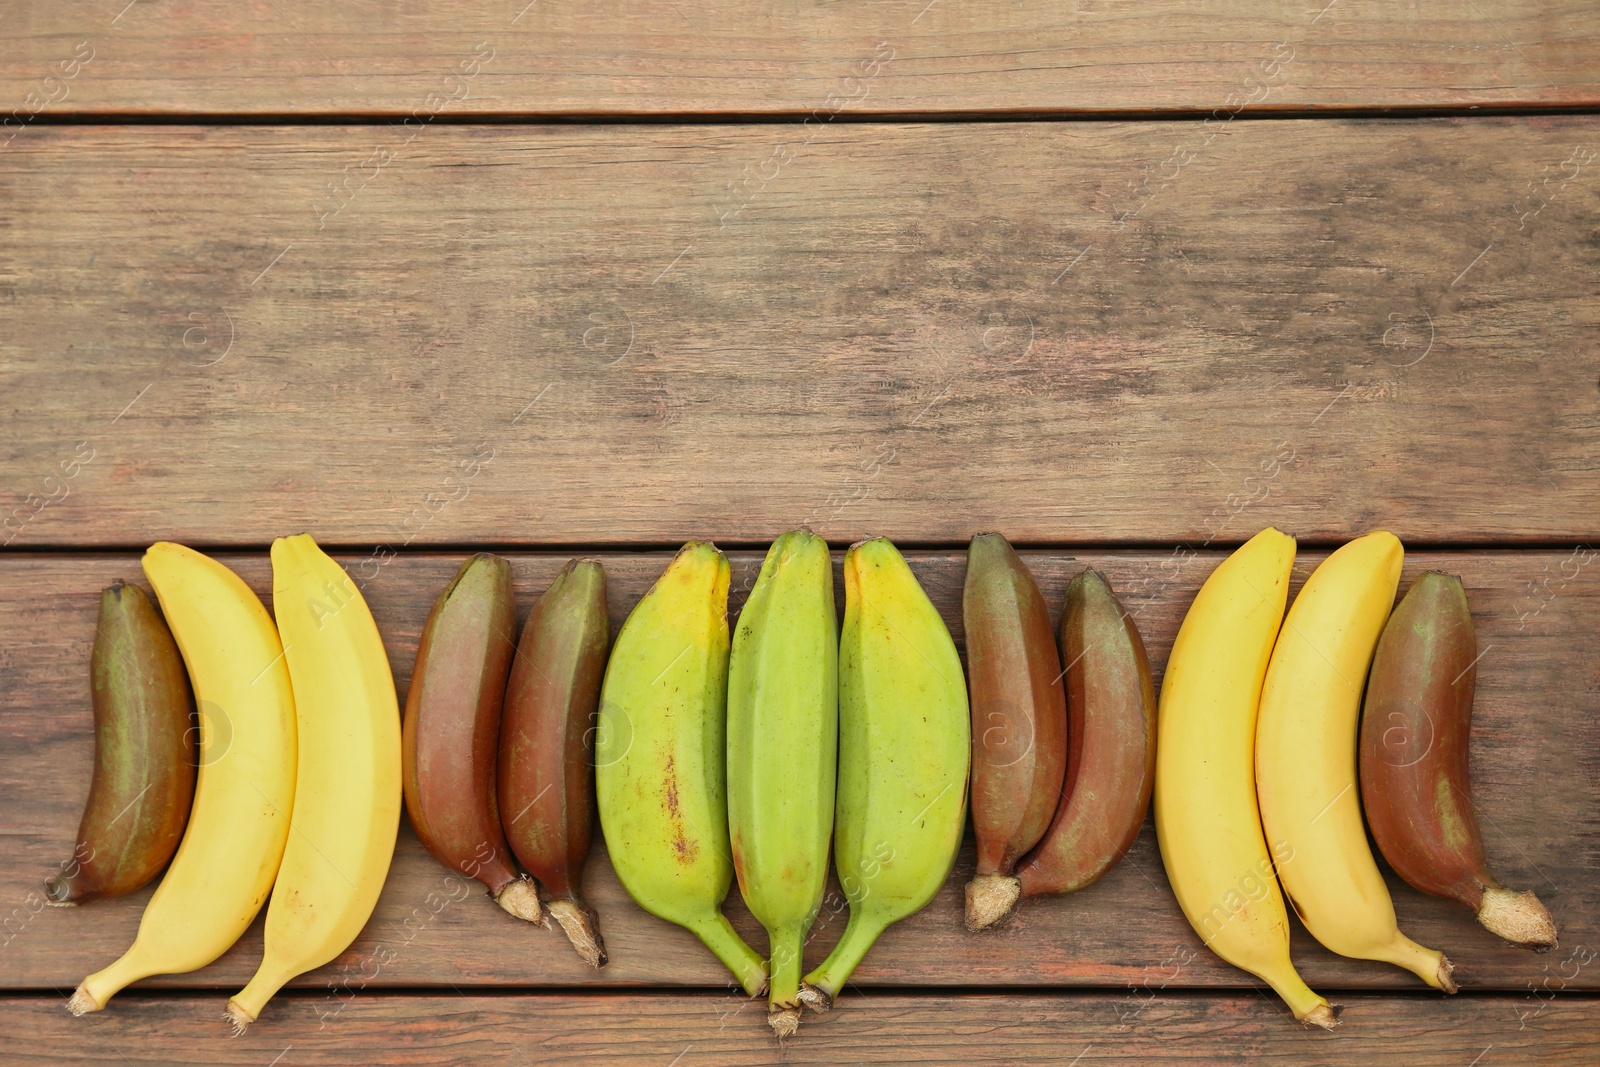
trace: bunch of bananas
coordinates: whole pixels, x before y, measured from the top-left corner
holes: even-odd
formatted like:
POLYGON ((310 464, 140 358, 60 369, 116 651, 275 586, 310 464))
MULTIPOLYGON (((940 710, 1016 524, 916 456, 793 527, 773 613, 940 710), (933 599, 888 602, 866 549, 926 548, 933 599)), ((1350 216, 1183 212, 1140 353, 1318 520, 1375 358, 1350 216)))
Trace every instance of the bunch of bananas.
POLYGON ((696 932, 752 996, 770 984, 769 1022, 780 1037, 795 1032, 801 1004, 824 1011, 883 929, 927 905, 950 872, 963 832, 969 752, 966 695, 959 657, 942 619, 894 546, 882 538, 853 545, 844 558, 845 611, 842 635, 837 637, 831 564, 826 544, 805 529, 784 535, 771 547, 730 642, 726 612, 730 568, 724 555, 707 542, 686 545, 628 618, 610 658, 602 694, 596 758, 600 817, 619 878, 641 907, 696 932), (830 957, 800 982, 806 935, 822 903, 830 836, 851 916, 830 957), (769 932, 768 961, 746 944, 719 909, 736 873, 744 900, 769 932))

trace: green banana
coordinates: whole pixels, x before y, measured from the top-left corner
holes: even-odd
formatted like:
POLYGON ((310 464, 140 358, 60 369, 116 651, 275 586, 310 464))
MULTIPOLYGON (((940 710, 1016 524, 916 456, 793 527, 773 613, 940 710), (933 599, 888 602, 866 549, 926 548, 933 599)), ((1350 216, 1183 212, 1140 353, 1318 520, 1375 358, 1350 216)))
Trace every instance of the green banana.
POLYGON ((827 878, 834 803, 838 718, 838 633, 830 555, 826 542, 805 528, 784 534, 771 546, 733 635, 729 672, 727 744, 728 810, 734 865, 745 904, 768 931, 770 960, 769 1022, 779 1037, 792 1035, 799 1023, 799 991, 805 935, 819 912, 827 878))
POLYGON ((846 603, 839 659, 839 762, 834 858, 851 913, 841 939, 824 963, 807 976, 799 998, 811 1009, 824 1012, 877 937, 890 925, 917 912, 932 899, 950 872, 964 833, 970 751, 970 730, 967 691, 957 650, 944 623, 897 549, 882 537, 852 545, 843 563, 846 603))
POLYGON ((761 993, 767 983, 764 961, 739 936, 719 909, 733 881, 725 793, 725 727, 729 637, 726 612, 730 568, 725 556, 708 542, 687 543, 625 621, 608 662, 602 687, 595 749, 597 793, 601 823, 611 861, 624 888, 646 911, 692 930, 721 959, 751 996, 761 993))

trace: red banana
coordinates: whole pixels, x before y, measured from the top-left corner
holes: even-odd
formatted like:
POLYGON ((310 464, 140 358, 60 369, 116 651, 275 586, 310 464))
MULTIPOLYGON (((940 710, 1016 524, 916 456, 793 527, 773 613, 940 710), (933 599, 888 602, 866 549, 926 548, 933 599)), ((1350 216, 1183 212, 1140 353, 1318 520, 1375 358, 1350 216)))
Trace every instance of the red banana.
POLYGON ((1468 754, 1478 652, 1465 591, 1459 578, 1430 571, 1417 579, 1392 613, 1379 640, 1368 680, 1359 741, 1359 777, 1368 827, 1388 863, 1407 883, 1426 893, 1456 899, 1475 911, 1484 927, 1512 943, 1544 952, 1556 942, 1556 930, 1549 913, 1532 892, 1517 892, 1501 886, 1488 869, 1471 792, 1468 754))
POLYGON ((1060 797, 1067 760, 1067 718, 1060 663, 1045 603, 1030 572, 1002 534, 975 535, 970 544, 963 596, 972 728, 971 812, 978 846, 976 875, 966 888, 966 920, 969 930, 980 930, 1004 918, 1014 908, 1018 894, 1017 880, 1011 876, 1016 863, 1045 834, 1060 797))
POLYGON ((1077 575, 1068 586, 1060 631, 1061 656, 1066 665, 1069 746, 1064 797, 1044 838, 1015 870, 1022 897, 1075 891, 1090 885, 1121 860, 1136 839, 1149 807, 1155 775, 1156 696, 1146 651, 1139 630, 1102 576, 1091 568, 1077 575))
POLYGON ((569 561, 534 607, 523 629, 505 698, 499 757, 499 804, 514 854, 544 887, 551 913, 560 923, 580 956, 593 967, 605 965, 606 954, 595 914, 581 896, 582 869, 591 844, 595 799, 593 780, 594 725, 609 642, 604 569, 598 559, 569 561))
POLYGON ((419 839, 440 862, 484 883, 497 903, 511 915, 546 926, 535 885, 516 870, 502 829, 497 806, 496 755, 502 701, 512 654, 516 620, 509 564, 498 556, 481 553, 468 558, 436 600, 423 628, 405 710, 402 735, 403 783, 406 808, 419 839))
POLYGON ((117 581, 103 591, 90 663, 96 744, 93 776, 72 859, 45 884, 50 904, 71 905, 83 900, 128 893, 148 883, 171 860, 186 827, 196 782, 196 732, 191 732, 192 697, 182 658, 163 617, 140 587, 117 581))

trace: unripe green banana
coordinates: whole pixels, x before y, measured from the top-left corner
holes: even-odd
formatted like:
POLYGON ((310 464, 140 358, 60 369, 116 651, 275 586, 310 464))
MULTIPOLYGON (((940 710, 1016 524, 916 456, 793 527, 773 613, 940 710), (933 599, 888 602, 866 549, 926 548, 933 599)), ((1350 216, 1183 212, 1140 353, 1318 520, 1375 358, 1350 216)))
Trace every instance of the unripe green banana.
POLYGON ((806 977, 800 1000, 808 1007, 824 1012, 883 929, 925 907, 947 878, 964 833, 970 751, 970 730, 967 691, 958 654, 946 626, 894 545, 880 537, 851 546, 844 559, 846 605, 839 658, 839 761, 834 859, 851 911, 843 936, 823 964, 806 977))
POLYGON ((791 1035, 799 1024, 799 989, 805 936, 818 913, 826 883, 829 844, 833 826, 838 717, 838 633, 830 556, 826 542, 804 528, 780 536, 770 549, 734 632, 729 672, 727 754, 729 823, 734 864, 745 903, 769 933, 770 972, 769 1023, 780 1037, 791 1035))
POLYGON ((752 997, 766 986, 763 960, 740 938, 719 908, 733 881, 725 794, 725 725, 729 637, 726 612, 730 568, 724 555, 708 542, 687 543, 624 623, 611 654, 602 686, 595 754, 599 814, 611 861, 624 888, 644 910, 692 930, 725 963, 752 997))

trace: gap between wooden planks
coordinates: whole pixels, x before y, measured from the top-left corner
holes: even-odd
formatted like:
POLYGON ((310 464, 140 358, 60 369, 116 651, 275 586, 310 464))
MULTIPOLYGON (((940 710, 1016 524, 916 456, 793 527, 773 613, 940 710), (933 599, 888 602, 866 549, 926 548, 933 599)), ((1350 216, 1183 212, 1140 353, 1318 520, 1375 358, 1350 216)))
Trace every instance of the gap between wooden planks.
MULTIPOLYGON (((1416 940, 1449 953, 1463 989, 1550 993, 1600 989, 1600 888, 1593 876, 1600 747, 1600 662, 1593 636, 1600 628, 1600 593, 1593 551, 1413 553, 1401 588, 1425 568, 1461 574, 1474 611, 1480 652, 1472 753, 1475 791, 1491 863, 1509 885, 1537 890, 1561 928, 1561 947, 1543 957, 1499 943, 1457 904, 1424 896, 1390 879, 1402 925, 1416 940)), ((99 590, 117 576, 142 582, 135 556, 83 554, 0 556, 0 790, 9 798, 0 849, 0 902, 12 917, 0 955, 0 984, 13 989, 69 988, 124 950, 149 892, 72 909, 32 908, 27 897, 69 852, 87 786, 92 749, 87 662, 99 590)), ((294 981, 333 1013, 352 990, 440 985, 728 987, 730 979, 691 934, 645 914, 628 899, 597 846, 585 878, 613 960, 598 974, 581 965, 558 932, 538 931, 511 919, 426 854, 404 824, 399 851, 374 918, 350 950, 329 966, 294 981)), ((1250 980, 1205 951, 1176 907, 1148 826, 1128 857, 1101 882, 1075 895, 1025 902, 1016 921, 991 934, 969 935, 961 924, 961 889, 973 869, 970 841, 944 890, 924 912, 892 929, 871 952, 854 980, 859 987, 1115 986, 1138 996, 1180 988, 1243 988, 1250 980)), ((1222 553, 1025 553, 1053 612, 1058 614, 1068 579, 1088 564, 1104 572, 1138 622, 1158 673, 1193 594, 1222 553)), ((358 554, 337 557, 360 580, 385 639, 403 700, 423 618, 463 557, 410 553, 374 569, 358 554)), ((1296 928, 1293 954, 1315 988, 1420 990, 1418 982, 1394 968, 1335 957, 1296 928)), ((671 558, 667 553, 605 554, 613 631, 671 558)), ((964 553, 912 552, 907 556, 960 643, 964 553)), ((194 974, 156 979, 139 987, 230 989, 246 981, 260 952, 259 923, 221 962, 194 974)), ((523 617, 567 557, 558 554, 510 555, 523 617)), ((807 960, 820 960, 842 929, 844 912, 835 886, 807 949, 807 960)), ((759 571, 760 552, 733 552, 731 610, 736 613, 759 571)), ((221 557, 268 597, 269 562, 256 555, 221 557)), ((733 890, 727 907, 737 928, 759 949, 766 941, 733 890)), ((1295 565, 1298 585, 1326 552, 1305 552, 1295 565)))

